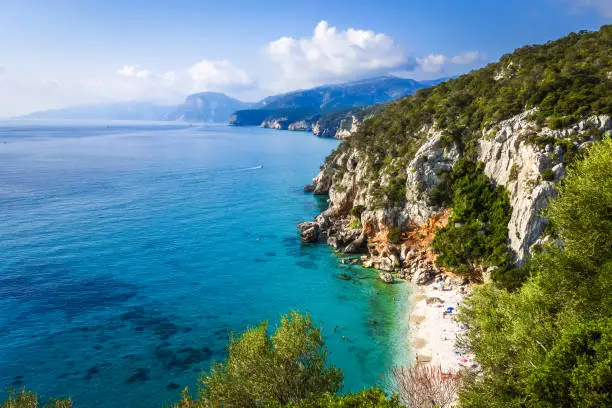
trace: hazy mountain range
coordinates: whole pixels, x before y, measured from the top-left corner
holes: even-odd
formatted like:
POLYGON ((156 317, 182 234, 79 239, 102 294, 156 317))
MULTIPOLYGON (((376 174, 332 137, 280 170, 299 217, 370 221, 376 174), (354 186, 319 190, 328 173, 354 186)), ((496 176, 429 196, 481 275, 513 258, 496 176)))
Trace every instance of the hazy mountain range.
POLYGON ((166 106, 148 102, 126 102, 81 106, 35 112, 21 117, 31 119, 76 119, 121 120, 174 121, 197 122, 226 122, 230 121, 235 125, 260 125, 268 118, 285 115, 289 111, 293 119, 300 120, 315 115, 328 113, 354 107, 374 105, 391 101, 409 95, 422 88, 434 85, 443 80, 419 81, 391 76, 383 76, 368 79, 338 84, 320 86, 310 89, 295 91, 267 97, 256 103, 243 102, 221 93, 211 92, 203 92, 189 95, 183 104, 166 106))

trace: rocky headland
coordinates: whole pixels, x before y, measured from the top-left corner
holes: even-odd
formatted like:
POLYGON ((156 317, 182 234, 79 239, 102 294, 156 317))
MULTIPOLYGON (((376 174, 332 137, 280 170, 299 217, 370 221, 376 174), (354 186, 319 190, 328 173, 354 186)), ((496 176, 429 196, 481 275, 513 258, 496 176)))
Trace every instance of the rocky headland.
MULTIPOLYGON (((390 283, 399 278, 416 285, 412 311, 404 318, 410 321, 412 350, 423 358, 452 370, 474 363, 455 347, 455 338, 462 328, 451 319, 441 321, 447 316, 442 312, 448 307, 457 308, 464 296, 471 292, 471 285, 488 281, 495 266, 475 268, 478 273, 458 275, 436 263, 437 254, 430 245, 437 232, 449 222, 453 210, 447 206, 434 204, 432 193, 441 181, 441 172, 450 170, 465 153, 457 143, 444 143, 444 130, 433 124, 421 128, 420 145, 407 167, 400 170, 405 175, 401 205, 378 205, 370 169, 371 163, 357 147, 332 155, 305 191, 328 196, 328 208, 314 219, 297 225, 303 243, 325 242, 343 254, 360 254, 363 267, 377 269, 381 280, 390 283)), ((511 207, 507 243, 514 265, 520 265, 537 246, 552 239, 546 233, 547 218, 541 212, 556 193, 555 184, 563 178, 571 155, 579 154, 584 148, 612 130, 612 119, 605 115, 593 116, 562 129, 554 129, 536 124, 531 118, 535 110, 529 110, 484 129, 476 145, 476 159, 491 183, 506 188, 511 207)), ((383 186, 390 182, 391 177, 383 172, 377 183, 383 186)))
MULTIPOLYGON (((480 394, 495 390, 487 399, 498 398, 498 383, 513 382, 515 388, 499 399, 524 404, 525 384, 540 388, 537 378, 548 375, 543 368, 565 339, 563 331, 533 334, 539 312, 554 324, 565 325, 559 303, 575 313, 581 323, 599 311, 573 305, 571 298, 584 298, 579 292, 597 292, 596 279, 607 250, 600 237, 607 235, 605 223, 572 220, 570 185, 578 179, 582 188, 603 203, 607 201, 591 180, 584 175, 590 172, 607 176, 604 163, 599 168, 583 167, 593 153, 602 164, 606 156, 599 150, 608 145, 612 129, 611 73, 609 56, 610 28, 606 26, 598 32, 581 32, 541 45, 523 47, 501 57, 499 61, 386 105, 382 109, 354 126, 355 130, 327 158, 307 191, 328 196, 328 208, 312 220, 298 225, 303 243, 326 242, 340 253, 358 255, 363 267, 370 268, 384 282, 408 281, 413 294, 408 313, 397 318, 410 328, 406 346, 417 364, 430 364, 449 379, 454 371, 467 366, 466 380, 480 392, 463 389, 463 397, 472 398, 473 406, 484 406, 480 394), (596 247, 584 242, 579 232, 582 224, 585 232, 598 231, 596 247), (493 358, 490 353, 496 343, 507 343, 507 350, 496 350, 493 358), (506 339, 496 338, 498 324, 509 334, 506 339), (536 347, 524 345, 539 337, 547 339, 546 347, 538 339, 536 347), (523 311, 515 317, 503 303, 523 311), (581 287, 568 294, 554 298, 562 290, 581 287), (519 319, 529 332, 527 336, 515 323, 519 319), (579 252, 582 261, 569 265, 579 252), (550 301, 545 312, 534 311, 550 301)), ((597 203, 574 209, 577 217, 586 212, 605 218, 606 210, 597 203)))
MULTIPOLYGON (((368 162, 357 149, 345 151, 325 163, 307 190, 320 195, 329 195, 328 208, 312 221, 298 224, 303 242, 324 241, 339 251, 348 254, 362 253, 368 256, 364 266, 395 273, 401 278, 408 277, 422 283, 429 282, 425 277, 434 278, 439 271, 434 262, 436 256, 428 245, 436 230, 444 226, 450 213, 449 208, 432 204, 431 193, 439 181, 440 170, 450 170, 463 154, 455 144, 444 146, 442 142, 442 131, 432 125, 426 129, 426 138, 404 171, 405 175, 405 196, 402 206, 371 207, 376 198, 372 196, 371 182, 368 178, 368 162), (389 233, 397 233, 395 239, 389 240, 389 233)), ((523 262, 535 244, 542 240, 547 221, 541 213, 550 198, 556 195, 555 183, 564 178, 569 144, 577 153, 612 129, 612 120, 608 115, 593 116, 564 129, 554 130, 538 126, 528 119, 532 111, 527 111, 487 128, 478 142, 477 157, 482 164, 484 173, 497 185, 504 186, 508 192, 511 205, 511 217, 508 225, 509 245, 516 263, 523 262), (536 134, 548 143, 532 143, 529 138, 536 134)), ((384 174, 378 182, 384 185, 389 180, 384 174)))

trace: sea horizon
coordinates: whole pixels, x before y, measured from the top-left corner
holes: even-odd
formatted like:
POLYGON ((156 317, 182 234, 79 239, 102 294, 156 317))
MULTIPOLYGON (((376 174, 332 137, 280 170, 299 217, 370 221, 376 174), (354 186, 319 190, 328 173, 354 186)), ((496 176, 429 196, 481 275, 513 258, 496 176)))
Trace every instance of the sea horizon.
POLYGON ((0 353, 0 383, 5 387, 29 386, 45 397, 69 394, 80 407, 150 407, 177 400, 181 387, 194 388, 199 373, 224 357, 229 331, 238 333, 265 320, 274 328, 280 314, 293 310, 309 313, 322 330, 330 353, 329 362, 344 370, 344 392, 380 384, 393 367, 408 360, 406 329, 403 323, 410 292, 406 283, 385 285, 374 271, 343 263, 327 244, 301 244, 296 228, 297 222, 309 220, 326 207, 326 198, 304 194, 303 189, 338 141, 314 137, 311 133, 162 122, 130 123, 111 121, 5 121, 0 123, 0 217, 4 229, 0 232, 0 324, 4 346, 0 353))

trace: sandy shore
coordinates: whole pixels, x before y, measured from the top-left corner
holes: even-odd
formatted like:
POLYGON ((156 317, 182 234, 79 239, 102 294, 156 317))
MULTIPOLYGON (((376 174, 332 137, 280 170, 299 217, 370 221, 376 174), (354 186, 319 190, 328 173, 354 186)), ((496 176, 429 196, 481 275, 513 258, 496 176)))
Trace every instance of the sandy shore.
POLYGON ((414 291, 411 298, 412 307, 407 316, 410 324, 410 342, 414 357, 413 361, 441 366, 444 372, 457 372, 463 367, 471 367, 474 363, 473 355, 464 353, 455 346, 457 335, 463 331, 462 326, 454 319, 458 306, 464 297, 457 286, 445 287, 443 291, 438 282, 426 285, 413 287, 414 291), (448 308, 453 308, 451 313, 444 313, 448 308))

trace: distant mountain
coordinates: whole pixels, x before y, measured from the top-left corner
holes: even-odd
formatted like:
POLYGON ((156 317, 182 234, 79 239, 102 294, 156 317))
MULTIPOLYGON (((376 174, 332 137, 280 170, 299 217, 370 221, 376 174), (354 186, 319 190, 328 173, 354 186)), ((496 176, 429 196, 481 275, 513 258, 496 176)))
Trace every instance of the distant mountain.
POLYGON ((305 90, 300 90, 266 98, 254 106, 253 108, 270 110, 277 109, 297 109, 310 110, 322 113, 353 107, 372 105, 391 101, 413 93, 417 90, 432 84, 424 84, 412 79, 406 79, 393 76, 378 77, 338 84, 325 85, 305 90))
POLYGON ((300 130, 313 130, 316 135, 341 137, 338 131, 343 127, 342 137, 346 136, 348 131, 355 126, 372 111, 361 107, 376 105, 389 102, 409 95, 420 89, 435 85, 446 79, 419 81, 391 76, 383 76, 339 84, 321 86, 305 90, 300 90, 279 95, 268 97, 257 103, 251 109, 239 110, 230 117, 230 125, 239 126, 259 126, 277 129, 300 130))
POLYGON ((83 119, 106 120, 131 120, 164 121, 207 122, 226 122, 231 114, 237 110, 248 108, 252 105, 229 97, 221 93, 209 92, 202 92, 188 96, 183 104, 179 105, 163 106, 148 102, 125 102, 97 105, 91 105, 36 112, 20 117, 30 119, 83 119))
POLYGON ((30 119, 81 119, 104 120, 131 120, 160 121, 167 120, 170 113, 176 110, 176 106, 164 106, 146 102, 121 102, 119 103, 82 106, 36 112, 20 117, 30 119))
POLYGON ((375 110, 362 108, 392 101, 414 93, 416 90, 437 84, 443 80, 419 81, 391 76, 383 76, 339 84, 319 86, 311 89, 295 91, 267 97, 256 103, 246 103, 217 92, 202 92, 189 95, 182 105, 164 106, 148 102, 127 102, 82 106, 36 112, 20 117, 31 119, 72 119, 174 121, 195 122, 228 122, 236 126, 259 126, 271 128, 309 131, 313 130, 315 134, 325 137, 344 137, 364 119, 372 115, 375 110))
POLYGON ((203 92, 189 95, 184 103, 177 108, 168 116, 168 120, 177 120, 189 122, 226 122, 232 113, 238 110, 249 108, 253 104, 245 103, 221 93, 211 92, 203 92))

